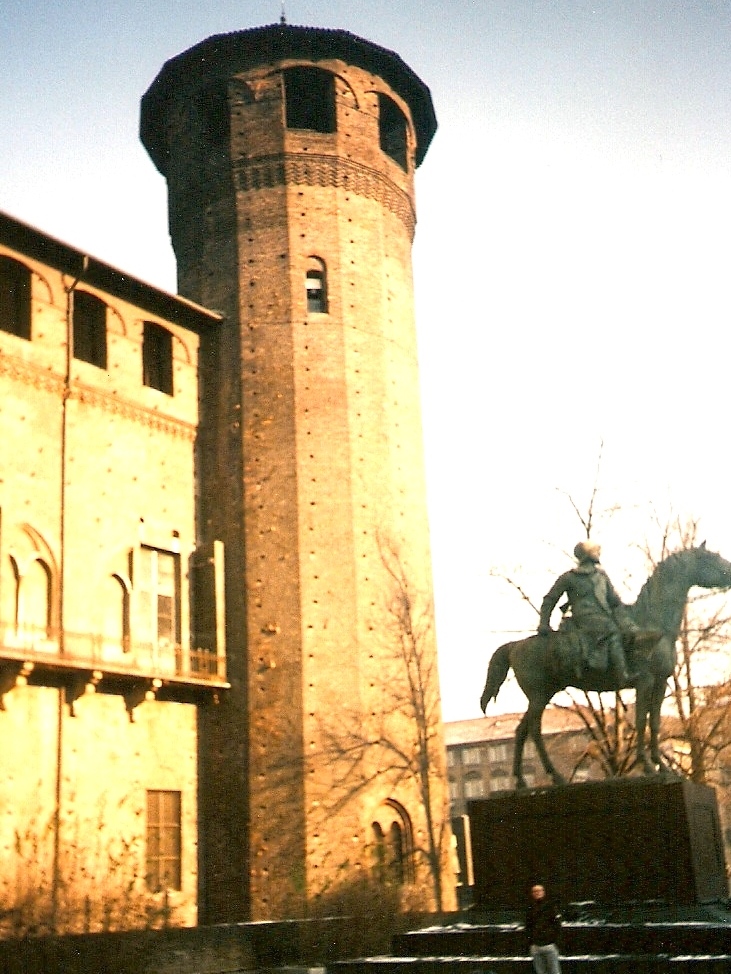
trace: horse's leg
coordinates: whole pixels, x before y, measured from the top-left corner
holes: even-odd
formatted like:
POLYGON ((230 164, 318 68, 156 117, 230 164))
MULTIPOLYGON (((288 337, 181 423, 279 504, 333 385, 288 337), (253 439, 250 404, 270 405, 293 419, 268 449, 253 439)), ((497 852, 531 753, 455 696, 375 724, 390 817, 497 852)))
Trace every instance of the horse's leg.
POLYGON ((527 787, 522 771, 522 761, 525 741, 529 733, 534 742, 542 764, 546 772, 551 778, 554 784, 564 784, 565 780, 552 763, 544 745, 541 733, 541 717, 550 699, 550 695, 530 699, 528 707, 516 730, 513 769, 517 789, 522 789, 527 787))
POLYGON ((558 785, 565 784, 565 779, 555 767, 552 762, 545 747, 542 736, 541 727, 542 716, 546 706, 550 700, 550 697, 546 697, 541 701, 537 701, 529 707, 529 713, 532 706, 534 709, 533 719, 530 723, 530 732, 545 771, 551 778, 554 785, 558 785))
POLYGON ((645 774, 655 774, 655 768, 648 756, 645 746, 645 738, 648 716, 650 708, 650 700, 652 684, 647 676, 640 678, 637 683, 635 709, 636 755, 637 763, 645 774))
POLYGON ((525 741, 528 733, 531 716, 531 703, 521 719, 516 730, 514 746, 513 765, 513 774, 516 784, 516 789, 520 790, 526 788, 527 786, 522 774, 522 760, 525 741))
POLYGON ((654 685, 650 696, 649 709, 650 739, 650 754, 654 765, 660 772, 669 770, 668 766, 662 756, 659 746, 659 738, 662 704, 665 696, 666 680, 657 680, 654 685))

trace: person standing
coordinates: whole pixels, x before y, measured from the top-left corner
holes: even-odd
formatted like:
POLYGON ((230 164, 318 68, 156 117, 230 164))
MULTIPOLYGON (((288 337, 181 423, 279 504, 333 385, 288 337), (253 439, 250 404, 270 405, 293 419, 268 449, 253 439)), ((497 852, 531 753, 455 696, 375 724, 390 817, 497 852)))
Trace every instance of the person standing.
POLYGON ((530 899, 525 920, 525 928, 531 957, 536 974, 560 974, 559 951, 558 945, 561 928, 561 918, 558 908, 546 895, 545 887, 539 882, 531 886, 530 899))

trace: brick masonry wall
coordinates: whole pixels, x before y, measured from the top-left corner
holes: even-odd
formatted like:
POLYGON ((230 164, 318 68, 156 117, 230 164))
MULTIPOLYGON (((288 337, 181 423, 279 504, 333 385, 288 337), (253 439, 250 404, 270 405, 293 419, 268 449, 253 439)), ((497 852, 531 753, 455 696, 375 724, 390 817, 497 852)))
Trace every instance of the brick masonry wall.
MULTIPOLYGON (((283 125, 282 68, 302 61, 290 60, 245 70, 237 62, 225 84, 217 67, 217 125, 211 128, 211 92, 173 91, 165 106, 170 223, 183 294, 228 313, 222 332, 228 355, 214 358, 224 395, 216 410, 203 411, 202 523, 226 522, 229 550, 240 551, 243 577, 229 592, 229 606, 237 621, 229 630, 232 694, 206 727, 207 754, 202 791, 207 818, 205 917, 209 920, 278 917, 303 909, 331 889, 359 881, 372 866, 371 825, 386 798, 400 802, 413 819, 415 837, 424 839, 422 812, 411 786, 395 786, 392 773, 377 784, 360 787, 378 769, 361 759, 350 774, 351 801, 335 803, 341 766, 327 754, 335 723, 373 732, 386 705, 379 691, 392 647, 384 650, 389 583, 378 541, 395 548, 411 582, 429 604, 431 591, 410 256, 414 225, 413 162, 415 139, 408 105, 379 76, 341 60, 316 62, 336 75, 337 134, 289 131, 283 125), (404 171, 380 150, 378 135, 378 91, 394 99, 409 120, 409 171, 404 171), (328 314, 307 313, 305 275, 313 257, 327 267, 328 314), (220 470, 237 471, 242 481, 221 478, 220 470)), ((442 767, 432 783, 442 805, 444 784, 442 767)), ((401 717, 392 732, 410 729, 401 717)), ((434 660, 432 633, 425 652, 434 660)))

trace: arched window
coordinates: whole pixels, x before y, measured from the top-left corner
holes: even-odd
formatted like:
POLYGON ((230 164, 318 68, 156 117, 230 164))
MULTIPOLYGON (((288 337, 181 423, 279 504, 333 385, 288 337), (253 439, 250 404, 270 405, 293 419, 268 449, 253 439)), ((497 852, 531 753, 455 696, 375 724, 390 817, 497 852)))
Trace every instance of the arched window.
POLYGON ((145 321, 143 329, 143 381, 144 385, 169 395, 173 395, 173 367, 172 344, 173 336, 168 330, 156 323, 145 321))
POLYGON ((373 851, 373 865, 375 875, 379 882, 385 883, 387 881, 385 836, 382 828, 378 822, 373 822, 371 827, 372 831, 373 851))
POLYGON ((13 616, 13 626, 17 634, 21 622, 20 597, 21 576, 19 565, 17 559, 11 554, 10 559, 12 570, 12 581, 13 585, 12 594, 13 616))
POLYGON ((26 639, 31 643, 49 638, 51 634, 51 572, 47 564, 40 558, 34 558, 28 564, 20 584, 20 612, 26 639))
POLYGON ((102 300, 89 292, 77 290, 73 295, 73 351, 74 357, 106 370, 107 366, 107 337, 106 318, 107 306, 102 300))
POLYGON ((413 843, 411 822, 405 809, 398 803, 389 798, 379 810, 377 820, 372 823, 371 829, 372 833, 374 872, 378 881, 388 885, 401 885, 414 882, 413 867, 413 843))
POLYGON ((331 72, 315 67, 294 67, 283 70, 284 83, 286 128, 291 129, 301 129, 324 133, 334 133, 336 129, 335 94, 334 77, 331 72))
POLYGON ((381 150, 392 159, 404 170, 408 170, 407 139, 407 120, 399 107, 390 97, 379 93, 379 141, 381 150))
POLYGON ((7 256, 0 256, 0 329, 27 340, 31 339, 31 273, 28 267, 16 260, 7 256))
POLYGON ((306 283, 307 309, 308 313, 327 313, 328 309, 326 265, 319 257, 309 257, 309 266, 306 273, 306 283))
POLYGON ((393 882, 401 885, 404 883, 406 874, 406 852, 403 831, 400 823, 394 821, 391 825, 388 837, 388 868, 393 882))

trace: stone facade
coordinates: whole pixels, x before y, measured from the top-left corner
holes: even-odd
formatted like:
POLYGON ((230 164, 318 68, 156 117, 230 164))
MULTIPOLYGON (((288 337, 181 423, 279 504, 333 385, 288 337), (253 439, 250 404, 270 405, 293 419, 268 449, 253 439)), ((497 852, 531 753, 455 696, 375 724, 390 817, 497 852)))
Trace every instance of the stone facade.
POLYGON ((196 551, 194 443, 198 421, 197 362, 200 332, 217 328, 218 316, 138 283, 9 218, 0 217, 0 289, 4 295, 0 328, 0 426, 4 445, 0 491, 0 723, 5 741, 0 773, 0 913, 3 932, 75 930, 164 922, 195 923, 197 912, 197 708, 225 683, 225 659, 195 652, 202 646, 191 634, 191 565, 196 551), (180 848, 165 893, 150 872, 149 807, 163 792, 177 802, 180 848), (170 335, 172 396, 144 383, 142 362, 145 321, 170 335), (77 324, 77 355, 87 354, 75 309, 83 303, 92 294, 104 332, 97 365, 75 356, 70 339, 77 324), (168 584, 147 572, 157 562, 173 571, 168 584))
MULTIPOLYGON (((209 877, 203 887, 207 919, 266 918, 309 909, 369 874, 382 837, 396 837, 397 857, 427 844, 427 826, 419 791, 386 749, 361 747, 369 739, 407 740, 415 732, 408 690, 394 703, 394 687, 404 685, 403 632, 393 632, 394 567, 412 594, 414 611, 431 611, 431 583, 411 271, 414 222, 413 174, 436 128, 428 90, 396 55, 344 32, 277 26, 211 38, 167 63, 143 99, 142 140, 168 182, 170 225, 183 295, 223 312, 220 346, 203 349, 203 388, 217 386, 218 396, 203 401, 201 527, 227 543, 230 695, 204 722, 204 830, 209 877), (385 115, 394 120, 395 142, 384 129, 385 115)), ((429 723, 433 753, 433 813, 439 821, 447 814, 433 632, 423 632, 418 650, 431 674, 429 723)), ((447 866, 444 897, 453 895, 447 866)))

